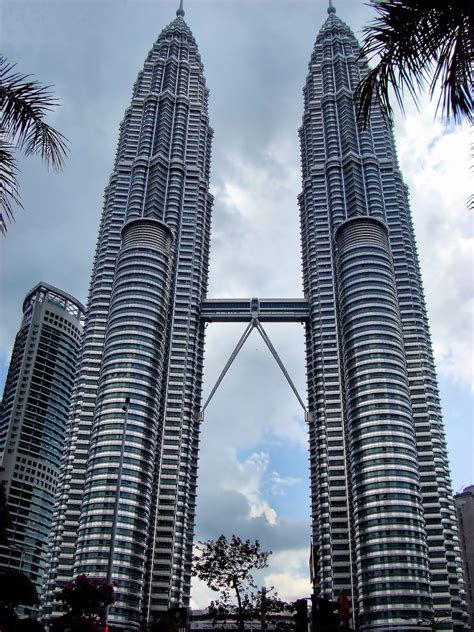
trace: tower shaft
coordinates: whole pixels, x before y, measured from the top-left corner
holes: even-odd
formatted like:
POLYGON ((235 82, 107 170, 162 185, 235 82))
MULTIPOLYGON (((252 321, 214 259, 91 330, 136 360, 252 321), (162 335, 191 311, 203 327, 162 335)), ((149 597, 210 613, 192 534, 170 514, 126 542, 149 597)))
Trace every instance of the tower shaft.
POLYGON ((456 548, 456 530, 437 386, 415 242, 406 191, 398 166, 391 129, 375 107, 367 130, 359 126, 352 95, 366 65, 359 58, 359 46, 351 31, 336 15, 333 5, 316 41, 304 90, 304 115, 300 132, 303 190, 299 198, 302 240, 304 287, 310 310, 310 324, 307 330, 307 375, 309 403, 313 541, 319 571, 315 589, 336 597, 342 589, 351 594, 361 629, 377 628, 405 630, 421 621, 429 627, 434 611, 450 617, 463 630, 456 548))
POLYGON ((212 132, 208 122, 207 105, 208 93, 196 44, 180 10, 175 20, 163 30, 148 56, 134 86, 132 101, 122 122, 114 169, 107 187, 92 275, 79 370, 68 424, 68 441, 51 543, 45 614, 52 613, 54 591, 78 572, 105 577, 113 523, 114 473, 117 469, 124 422, 121 410, 126 395, 130 402, 113 565, 113 577, 118 583, 118 601, 109 614, 111 623, 132 631, 156 612, 174 605, 188 605, 191 579, 190 565, 195 507, 197 454, 204 340, 204 326, 200 320, 200 303, 206 298, 212 198, 208 191, 212 132))

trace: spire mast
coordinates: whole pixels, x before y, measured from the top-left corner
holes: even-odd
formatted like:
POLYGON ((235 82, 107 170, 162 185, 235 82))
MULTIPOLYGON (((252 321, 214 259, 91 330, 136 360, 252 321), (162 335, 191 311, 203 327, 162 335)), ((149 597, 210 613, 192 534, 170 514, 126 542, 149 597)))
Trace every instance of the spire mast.
POLYGON ((176 14, 178 16, 184 17, 185 13, 183 6, 183 0, 180 0, 179 8, 177 9, 176 14))
POLYGON ((328 14, 335 14, 336 12, 336 10, 333 4, 333 1, 331 0, 329 0, 329 5, 327 10, 328 14))

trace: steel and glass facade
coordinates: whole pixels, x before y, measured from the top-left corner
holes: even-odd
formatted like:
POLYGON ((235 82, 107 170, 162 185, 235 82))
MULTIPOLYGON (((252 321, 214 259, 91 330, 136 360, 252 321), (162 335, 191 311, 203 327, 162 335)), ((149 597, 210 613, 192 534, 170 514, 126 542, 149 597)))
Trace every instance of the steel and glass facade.
POLYGON ((0 547, 0 567, 21 570, 29 576, 39 591, 42 585, 57 482, 64 443, 66 425, 85 308, 73 297, 45 283, 40 283, 28 293, 23 303, 23 318, 15 341, 0 410, 0 479, 5 487, 11 521, 7 534, 8 544, 0 547))
POLYGON ((366 66, 359 56, 360 46, 351 31, 337 16, 331 4, 328 17, 315 42, 304 92, 304 112, 300 135, 303 189, 300 198, 304 291, 309 304, 310 318, 307 330, 307 369, 314 552, 317 559, 316 590, 336 597, 343 588, 351 596, 360 629, 408 629, 412 626, 430 627, 434 614, 444 617, 445 629, 464 629, 460 584, 457 534, 435 370, 407 192, 397 162, 391 128, 375 107, 367 129, 358 124, 352 94, 366 66))
POLYGON ((470 485, 454 496, 459 529, 461 556, 464 574, 464 592, 468 608, 470 625, 474 627, 474 485, 470 485))
POLYGON ((51 540, 49 573, 45 597, 45 616, 54 610, 54 590, 79 572, 105 577, 108 559, 121 439, 124 425, 123 401, 129 395, 130 402, 112 577, 118 581, 118 599, 110 614, 111 624, 138 631, 141 621, 149 621, 157 611, 189 602, 197 472, 198 418, 202 379, 204 325, 199 316, 207 285, 212 196, 208 193, 212 131, 207 117, 208 92, 196 43, 180 8, 174 21, 162 31, 147 58, 134 87, 132 101, 122 122, 115 166, 107 189, 91 283, 83 343, 68 428, 68 446, 56 511, 56 527, 51 540))
POLYGON ((208 94, 197 47, 180 6, 175 20, 159 35, 135 84, 131 103, 122 122, 114 170, 106 190, 78 368, 67 429, 67 440, 50 549, 49 571, 44 598, 44 615, 54 612, 54 590, 80 572, 105 577, 110 557, 119 599, 109 612, 113 629, 137 630, 169 606, 188 605, 190 593, 205 322, 267 320, 306 323, 307 378, 315 590, 334 599, 345 589, 351 600, 352 616, 362 630, 431 630, 434 614, 443 615, 448 628, 464 629, 457 536, 437 386, 407 193, 397 162, 391 128, 375 107, 368 128, 358 125, 352 93, 365 69, 354 35, 329 6, 329 16, 316 39, 304 93, 304 115, 300 132, 303 189, 299 198, 302 248, 304 299, 210 299, 206 298, 212 198, 208 191, 212 132, 207 118, 208 94), (117 493, 117 475, 120 470, 123 482, 117 493), (111 536, 117 528, 112 557, 111 536), (122 411, 126 396, 131 403, 122 411))

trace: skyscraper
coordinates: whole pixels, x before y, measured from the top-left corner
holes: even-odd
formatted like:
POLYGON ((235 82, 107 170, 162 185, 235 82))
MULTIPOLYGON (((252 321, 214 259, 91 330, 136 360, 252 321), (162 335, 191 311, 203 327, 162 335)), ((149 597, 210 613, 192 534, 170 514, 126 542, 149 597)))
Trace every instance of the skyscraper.
POLYGON ((304 93, 305 109, 300 132, 303 178, 300 208, 305 299, 206 299, 212 197, 208 192, 211 134, 207 114, 207 93, 199 53, 180 6, 175 20, 161 32, 139 75, 121 127, 116 162, 106 193, 90 289, 88 312, 68 426, 67 442, 51 546, 45 613, 52 612, 54 590, 78 572, 104 577, 110 560, 119 598, 109 617, 117 629, 134 630, 170 606, 189 604, 205 321, 301 321, 306 323, 308 410, 311 468, 313 546, 316 558, 315 590, 334 599, 343 588, 350 596, 353 616, 363 629, 432 630, 433 606, 449 627, 463 628, 456 526, 433 361, 406 188, 399 171, 391 129, 376 108, 367 130, 358 125, 351 95, 364 67, 355 37, 330 6, 329 16, 316 40, 304 93), (123 465, 116 516, 117 474, 123 465))
POLYGON ((399 170, 392 130, 375 106, 367 130, 359 126, 352 95, 366 64, 359 57, 359 46, 350 29, 337 16, 331 2, 328 18, 316 38, 304 92, 304 112, 300 135, 303 189, 299 198, 301 222, 304 290, 309 303, 310 319, 306 337, 313 529, 313 543, 317 558, 316 590, 336 596, 342 588, 350 593, 361 629, 405 629, 432 621, 432 604, 446 627, 463 628, 457 533, 442 418, 415 241, 406 188, 399 170))
POLYGON ((122 122, 114 169, 105 192, 105 199, 92 275, 82 349, 69 422, 66 452, 51 549, 45 613, 52 612, 55 588, 80 572, 105 577, 108 560, 124 420, 122 408, 126 396, 130 398, 112 577, 119 583, 117 605, 111 609, 111 621, 127 630, 139 629, 140 620, 148 620, 152 612, 189 601, 196 482, 198 421, 202 377, 204 326, 200 319, 200 308, 207 286, 212 197, 208 191, 212 132, 207 118, 208 98, 199 52, 180 5, 175 20, 162 31, 149 54, 135 84, 131 103, 122 122))
POLYGON ((74 380, 75 366, 82 328, 84 306, 70 295, 45 283, 39 283, 27 295, 23 303, 23 315, 21 325, 15 341, 0 410, 0 479, 5 487, 11 521, 8 531, 8 545, 0 546, 0 568, 22 569, 40 590, 45 566, 48 536, 51 526, 54 498, 63 446, 70 396, 74 380))
POLYGON ((464 574, 465 586, 465 592, 470 620, 470 625, 474 626, 474 485, 470 485, 454 496, 459 528, 461 556, 464 574))

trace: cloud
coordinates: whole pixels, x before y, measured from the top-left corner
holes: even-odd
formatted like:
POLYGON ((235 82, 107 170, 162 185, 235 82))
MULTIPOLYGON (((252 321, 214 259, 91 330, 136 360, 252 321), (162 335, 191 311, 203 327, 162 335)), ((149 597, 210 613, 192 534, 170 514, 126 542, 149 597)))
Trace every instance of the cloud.
POLYGON ((425 101, 418 113, 411 112, 401 121, 397 132, 398 150, 402 172, 409 187, 416 234, 419 247, 421 266, 437 365, 438 370, 451 380, 467 385, 474 385, 472 354, 474 302, 474 228, 472 214, 467 209, 467 200, 472 190, 472 179, 469 174, 470 154, 470 143, 467 129, 460 127, 445 128, 439 121, 434 121, 434 107, 425 101))
POLYGON ((213 231, 211 243, 211 256, 214 264, 210 269, 210 296, 230 295, 235 296, 302 296, 299 256, 286 256, 285 253, 299 253, 298 214, 296 204, 299 176, 294 162, 287 161, 288 154, 283 147, 274 157, 265 147, 252 156, 230 155, 225 158, 229 169, 218 175, 215 192, 216 196, 213 231), (280 265, 274 265, 281 254, 280 265))
POLYGON ((311 591, 311 587, 309 579, 309 547, 293 550, 283 550, 273 555, 271 572, 265 573, 265 585, 270 586, 275 586, 280 597, 287 601, 292 601, 309 595, 311 591))
POLYGON ((270 487, 272 495, 277 496, 285 495, 288 487, 291 487, 301 483, 301 479, 293 477, 284 477, 280 476, 277 472, 272 472, 270 477, 271 487, 270 487))
POLYGON ((243 538, 259 539, 264 549, 268 549, 276 551, 299 548, 301 544, 309 541, 309 526, 307 520, 293 520, 286 517, 279 517, 268 493, 275 481, 284 481, 284 484, 295 484, 287 481, 276 472, 268 469, 270 459, 265 452, 254 452, 240 461, 232 447, 221 446, 221 453, 206 461, 206 452, 202 455, 200 478, 197 530, 198 539, 213 539, 223 533, 229 537, 234 533, 243 538))

